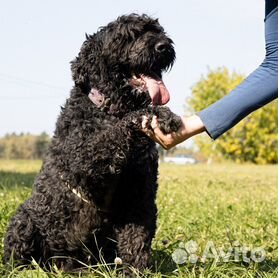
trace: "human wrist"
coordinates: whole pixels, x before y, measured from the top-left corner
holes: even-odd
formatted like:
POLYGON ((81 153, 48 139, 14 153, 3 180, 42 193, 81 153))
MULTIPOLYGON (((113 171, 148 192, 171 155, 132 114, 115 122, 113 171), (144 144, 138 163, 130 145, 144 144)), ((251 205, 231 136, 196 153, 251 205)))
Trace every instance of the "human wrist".
POLYGON ((182 117, 183 128, 182 129, 182 136, 184 139, 185 140, 193 136, 203 132, 205 131, 205 127, 204 124, 201 119, 198 115, 191 115, 193 116, 186 117, 182 117))

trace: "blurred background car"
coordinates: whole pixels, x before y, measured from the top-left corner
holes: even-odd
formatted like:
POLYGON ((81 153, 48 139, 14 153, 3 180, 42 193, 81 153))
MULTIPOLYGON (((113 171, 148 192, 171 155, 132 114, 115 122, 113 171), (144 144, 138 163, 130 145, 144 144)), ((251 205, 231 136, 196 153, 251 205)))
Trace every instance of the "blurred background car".
POLYGON ((179 155, 175 156, 166 156, 164 157, 164 161, 165 163, 182 164, 193 164, 197 163, 197 160, 194 158, 190 156, 182 155, 179 155))

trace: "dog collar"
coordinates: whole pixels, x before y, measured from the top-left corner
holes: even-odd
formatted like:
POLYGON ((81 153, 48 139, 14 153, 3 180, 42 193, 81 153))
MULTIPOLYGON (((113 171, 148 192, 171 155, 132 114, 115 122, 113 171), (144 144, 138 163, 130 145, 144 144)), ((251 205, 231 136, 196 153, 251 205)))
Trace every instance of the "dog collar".
POLYGON ((72 189, 68 183, 66 183, 67 187, 78 197, 83 201, 89 204, 90 202, 84 198, 82 197, 81 193, 77 190, 73 188, 72 189))
POLYGON ((83 198, 80 192, 76 189, 71 186, 69 182, 64 179, 63 174, 60 174, 60 177, 62 181, 64 181, 65 184, 70 191, 71 189, 72 194, 73 193, 79 198, 83 201, 89 204, 91 202, 87 200, 88 199, 83 198))
MULTIPOLYGON (((74 188, 73 189, 67 181, 66 184, 66 185, 71 192, 73 193, 79 198, 86 203, 90 204, 90 201, 84 198, 78 190, 74 188)), ((108 214, 110 213, 110 211, 102 209, 96 207, 96 209, 99 213, 108 214)))
MULTIPOLYGON (((91 204, 92 204, 89 200, 85 199, 79 191, 71 186, 69 182, 64 180, 63 174, 60 174, 60 178, 62 179, 69 190, 79 198, 86 203, 91 204)), ((106 215, 112 213, 108 210, 107 210, 96 207, 96 210, 100 213, 102 213, 106 215)))
POLYGON ((104 102, 105 98, 103 94, 98 90, 94 88, 93 87, 88 95, 89 98, 98 108, 102 106, 104 102))

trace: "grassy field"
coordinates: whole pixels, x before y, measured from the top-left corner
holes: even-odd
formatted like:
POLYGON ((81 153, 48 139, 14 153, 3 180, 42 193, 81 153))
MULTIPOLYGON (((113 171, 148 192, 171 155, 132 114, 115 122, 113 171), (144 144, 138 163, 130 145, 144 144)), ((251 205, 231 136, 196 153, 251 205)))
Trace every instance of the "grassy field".
MULTIPOLYGON (((160 184, 157 202, 159 210, 157 233, 152 248, 153 269, 140 275, 144 277, 273 277, 278 278, 278 231, 277 198, 278 172, 276 166, 236 165, 232 164, 179 166, 165 164, 160 166, 160 184)), ((40 161, 0 161, 0 234, 1 238, 0 247, 0 277, 116 277, 113 267, 109 268, 104 264, 94 268, 89 268, 87 274, 65 274, 54 268, 51 273, 46 273, 38 267, 31 270, 9 269, 2 265, 3 245, 3 238, 7 224, 18 205, 30 195, 33 180, 40 167, 40 161)))

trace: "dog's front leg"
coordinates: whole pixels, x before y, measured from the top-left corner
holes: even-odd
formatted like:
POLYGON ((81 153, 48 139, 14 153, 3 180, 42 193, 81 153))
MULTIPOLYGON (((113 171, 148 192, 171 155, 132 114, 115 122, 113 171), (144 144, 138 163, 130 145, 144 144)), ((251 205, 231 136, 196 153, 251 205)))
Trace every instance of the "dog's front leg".
MULTIPOLYGON (((123 265, 130 266, 137 269, 137 270, 142 271, 147 268, 149 264, 151 245, 152 238, 154 233, 154 229, 149 229, 144 226, 132 223, 130 223, 116 229, 117 249, 117 256, 121 258, 123 265)), ((125 272, 129 273, 129 269, 125 269, 125 272)))
POLYGON ((126 165, 134 144, 134 136, 137 131, 133 128, 134 124, 129 121, 119 121, 117 124, 108 126, 103 130, 98 133, 90 134, 85 138, 80 140, 77 135, 72 134, 68 137, 63 145, 67 146, 70 153, 68 155, 69 159, 68 163, 71 173, 79 174, 91 177, 97 182, 104 179, 108 176, 121 174, 122 168, 126 165))

